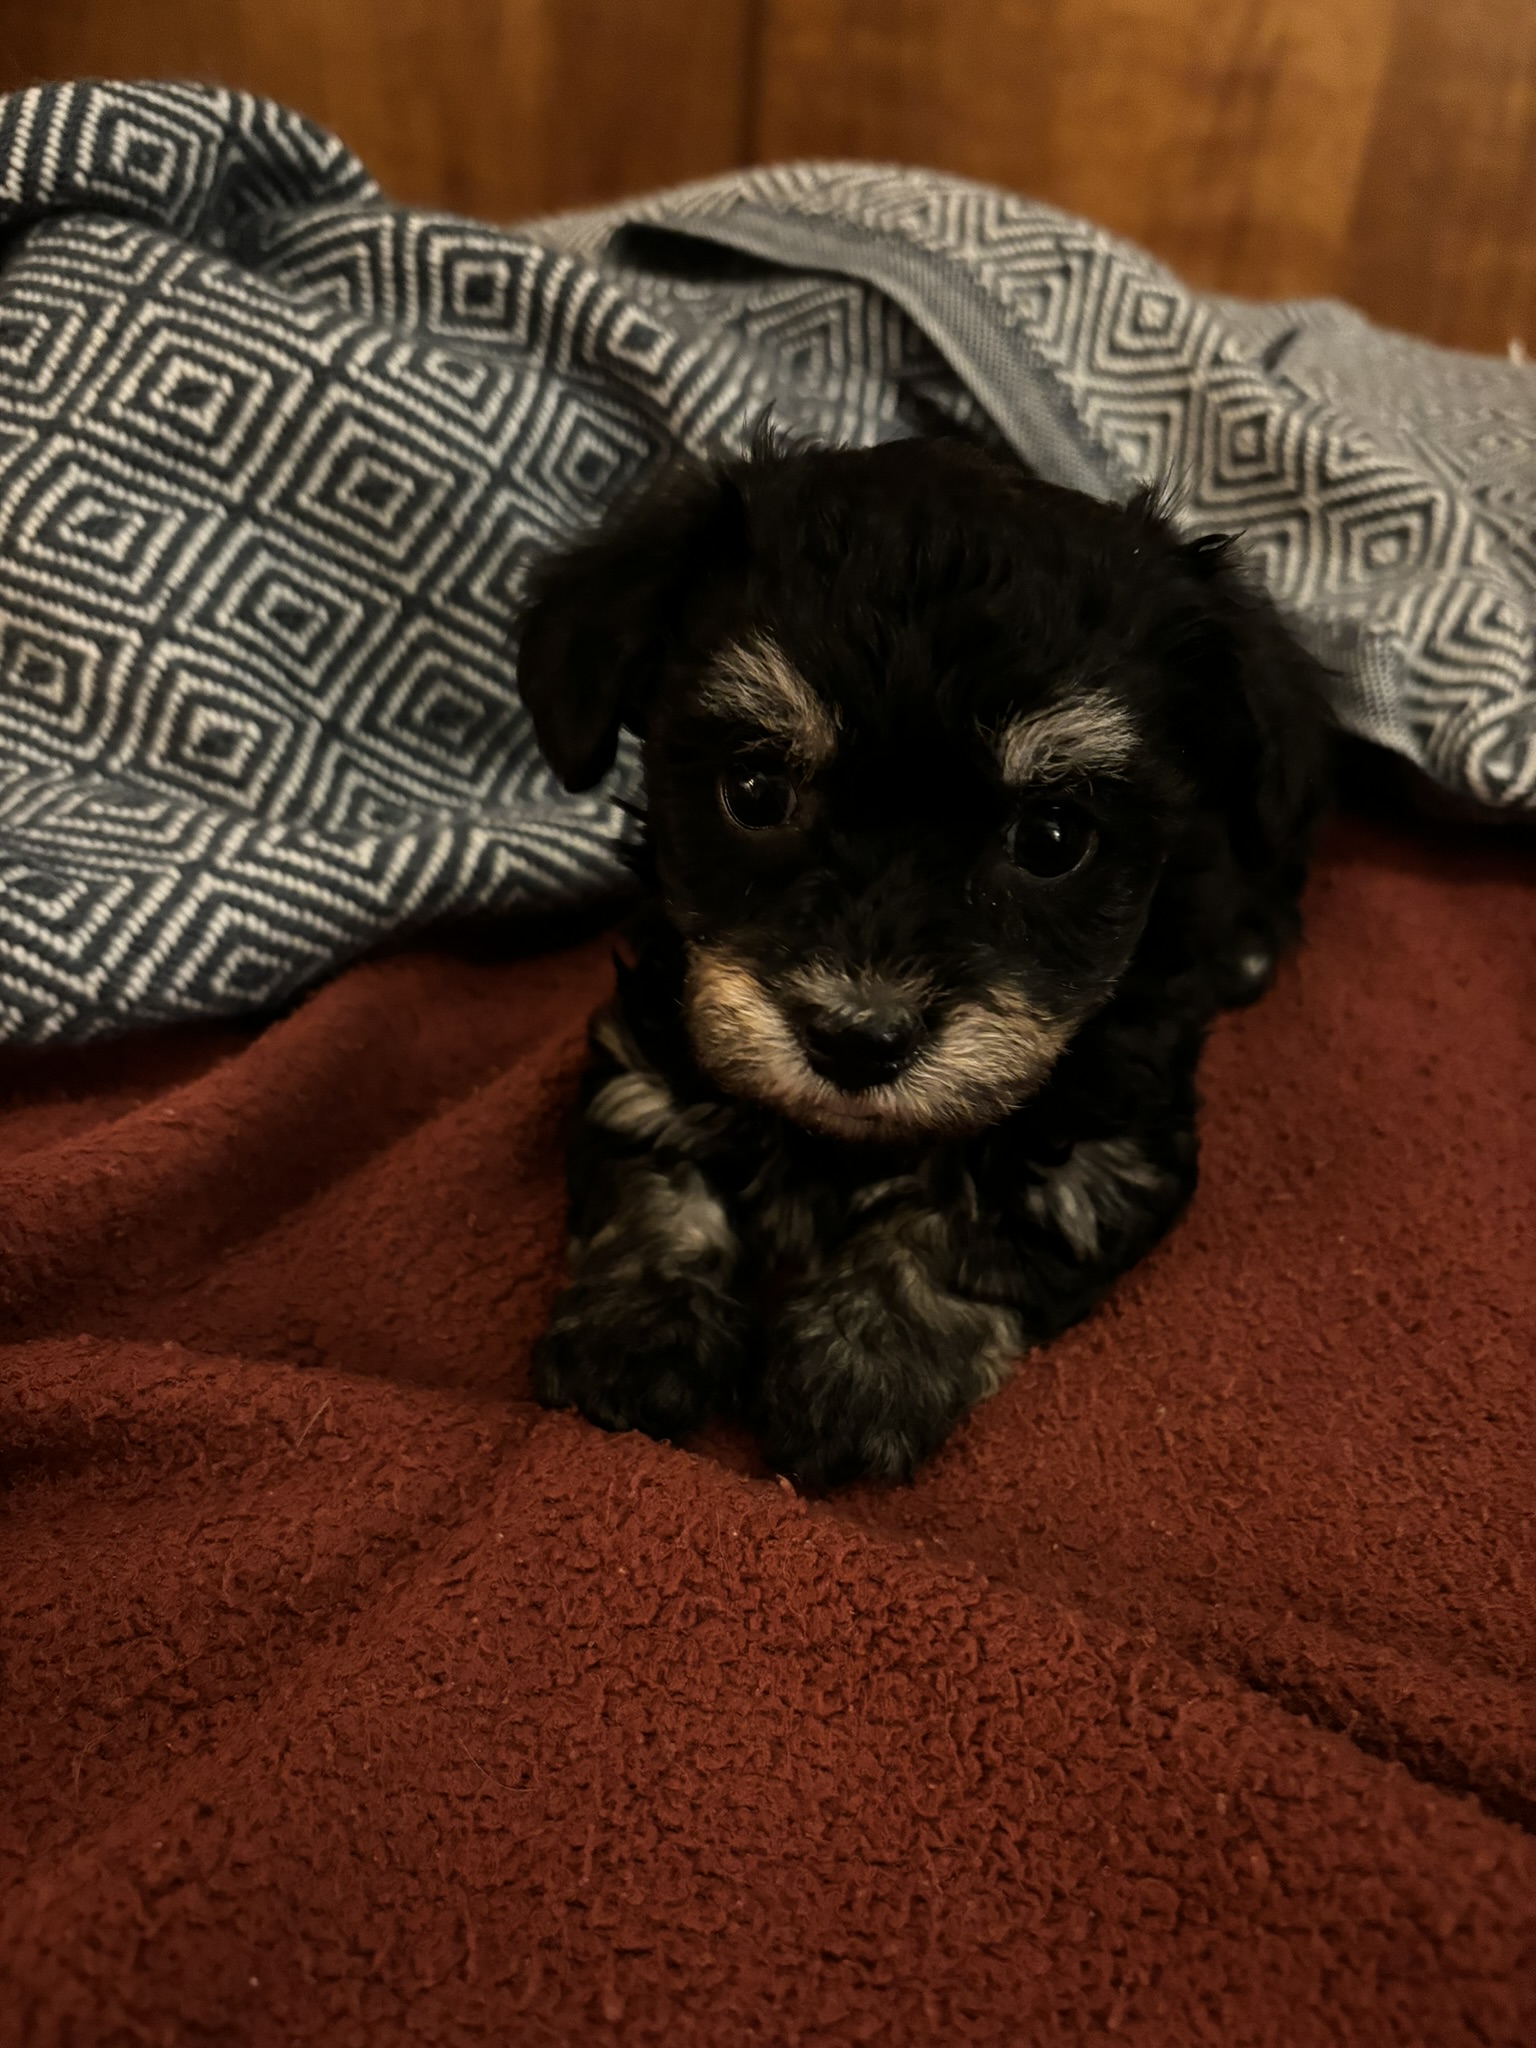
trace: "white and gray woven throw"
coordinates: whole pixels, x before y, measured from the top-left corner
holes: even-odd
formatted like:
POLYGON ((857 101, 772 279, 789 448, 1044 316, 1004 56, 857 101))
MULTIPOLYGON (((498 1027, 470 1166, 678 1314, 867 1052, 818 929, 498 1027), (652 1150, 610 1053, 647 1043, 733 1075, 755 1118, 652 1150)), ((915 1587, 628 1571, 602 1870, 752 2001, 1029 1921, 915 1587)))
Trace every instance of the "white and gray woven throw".
POLYGON ((32 1042, 270 1006, 386 937, 453 914, 571 907, 616 889, 628 755, 611 785, 580 800, 557 791, 538 759, 514 689, 513 621, 528 563, 683 450, 739 450, 766 412, 789 432, 864 446, 945 416, 1008 445, 1044 476, 1110 496, 1159 481, 1191 529, 1237 532, 1277 598, 1336 673, 1338 719, 1486 806, 1536 808, 1536 371, 1386 335, 1334 303, 1255 306, 1192 292, 1137 248, 1040 204, 930 172, 820 163, 744 173, 604 212, 503 230, 389 204, 339 142, 272 102, 204 88, 76 83, 0 99, 0 1038, 32 1042))

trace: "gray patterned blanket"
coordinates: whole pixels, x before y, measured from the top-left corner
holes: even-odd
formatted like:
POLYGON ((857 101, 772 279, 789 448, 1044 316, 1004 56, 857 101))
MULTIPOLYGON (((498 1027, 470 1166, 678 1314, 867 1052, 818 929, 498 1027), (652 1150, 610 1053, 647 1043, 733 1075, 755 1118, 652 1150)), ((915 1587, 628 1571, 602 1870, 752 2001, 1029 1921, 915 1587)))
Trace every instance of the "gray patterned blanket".
POLYGON ((569 906, 616 889, 626 757, 607 790, 569 799, 543 771, 514 693, 512 626, 527 564, 683 449, 738 449, 767 410, 788 430, 863 446, 947 418, 1008 445, 1044 475, 1107 495, 1162 479, 1191 528, 1237 530, 1274 593, 1337 674, 1337 717, 1488 806, 1536 806, 1536 370, 1444 352, 1376 330, 1337 304, 1248 305, 1191 292, 1142 252, 1049 208, 954 178, 878 167, 816 164, 740 174, 615 210, 503 230, 390 205, 339 142, 272 102, 202 88, 74 84, 0 99, 0 1038, 32 1042, 271 1005, 389 935, 451 914, 569 906))

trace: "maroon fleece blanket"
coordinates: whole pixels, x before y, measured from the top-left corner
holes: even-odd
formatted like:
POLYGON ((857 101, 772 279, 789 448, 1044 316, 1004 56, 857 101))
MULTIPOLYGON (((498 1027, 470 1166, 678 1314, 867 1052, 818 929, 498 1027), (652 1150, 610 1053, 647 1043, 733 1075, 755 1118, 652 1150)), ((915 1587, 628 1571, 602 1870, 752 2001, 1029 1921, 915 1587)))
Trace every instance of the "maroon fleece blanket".
POLYGON ((561 1265, 559 1134, 607 947, 497 963, 441 947, 359 966, 284 1020, 19 1059, 1 1068, 0 1619, 0 2037, 6 2044, 467 2043, 1529 2043, 1536 2039, 1536 1560, 1533 1555, 1536 896, 1529 853, 1338 826, 1310 894, 1311 942, 1263 1005, 1221 1023, 1206 1058, 1205 1180, 1188 1218, 1090 1322, 1029 1362, 909 1489, 799 1499, 724 1428, 685 1450, 603 1434, 526 1399, 526 1355, 561 1265))

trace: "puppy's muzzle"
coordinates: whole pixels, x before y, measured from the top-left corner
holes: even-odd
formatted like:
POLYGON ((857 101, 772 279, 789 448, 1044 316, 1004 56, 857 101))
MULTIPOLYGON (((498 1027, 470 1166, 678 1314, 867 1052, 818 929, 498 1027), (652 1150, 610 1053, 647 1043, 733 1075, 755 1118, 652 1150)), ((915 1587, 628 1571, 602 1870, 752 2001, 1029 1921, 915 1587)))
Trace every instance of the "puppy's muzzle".
POLYGON ((921 1021, 908 1015, 878 1015, 855 1021, 833 1019, 806 1022, 800 1026, 806 1059, 813 1071, 846 1093, 859 1094, 894 1081, 911 1065, 924 1035, 921 1021))
POLYGON ((1042 1082, 1071 1033, 1070 1021, 1050 1016, 1022 991, 1003 984, 970 1001, 943 1000, 929 979, 908 975, 900 982, 808 964, 771 984, 726 948, 691 947, 685 994, 686 1023, 699 1065, 726 1091, 765 1104, 812 1130, 843 1139, 890 1139, 971 1133, 1010 1114, 1042 1082))

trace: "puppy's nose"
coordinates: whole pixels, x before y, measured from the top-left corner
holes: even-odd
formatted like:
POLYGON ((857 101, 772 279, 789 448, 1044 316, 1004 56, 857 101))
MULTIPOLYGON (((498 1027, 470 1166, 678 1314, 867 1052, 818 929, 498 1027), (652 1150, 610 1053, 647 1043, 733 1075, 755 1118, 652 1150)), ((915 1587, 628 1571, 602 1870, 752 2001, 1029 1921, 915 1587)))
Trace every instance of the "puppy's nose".
POLYGON ((847 1093, 863 1092, 896 1079, 909 1064, 916 1049, 921 1027, 908 1019, 878 1019, 856 1024, 812 1025, 803 1032, 807 1059, 814 1071, 847 1093))

